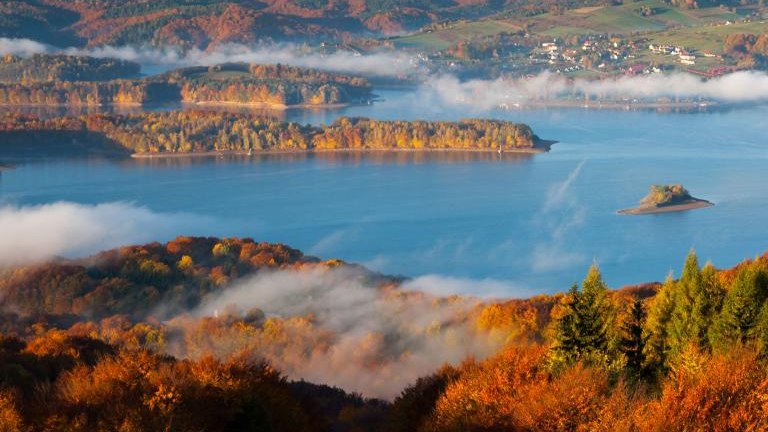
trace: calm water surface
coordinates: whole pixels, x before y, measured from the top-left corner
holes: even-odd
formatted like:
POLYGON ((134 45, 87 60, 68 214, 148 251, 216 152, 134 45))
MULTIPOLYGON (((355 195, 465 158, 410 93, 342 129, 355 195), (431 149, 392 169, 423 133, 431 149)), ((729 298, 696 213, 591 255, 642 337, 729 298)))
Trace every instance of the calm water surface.
MULTIPOLYGON (((355 154, 271 156, 226 159, 196 158, 149 160, 66 159, 24 163, 0 176, 0 204, 29 205, 63 201, 90 204, 125 200, 161 213, 178 212, 205 217, 192 234, 247 236, 290 244, 312 254, 359 262, 384 272, 413 276, 436 274, 473 279, 509 280, 509 295, 563 290, 582 277, 591 261, 598 261, 609 283, 615 286, 663 279, 668 271, 680 269, 686 251, 695 247, 701 257, 724 267, 768 250, 768 107, 753 107, 706 113, 682 114, 641 111, 589 111, 577 109, 495 112, 488 116, 529 123, 540 137, 559 140, 550 153, 533 156, 440 153, 430 154, 355 154), (694 195, 717 203, 713 208, 681 213, 643 216, 618 216, 617 209, 633 206, 653 183, 682 182, 694 195)), ((407 92, 383 92, 384 103, 335 111, 288 111, 285 118, 308 123, 326 123, 341 115, 362 115, 384 119, 456 119, 480 114, 442 109, 428 101, 417 101, 407 92)))

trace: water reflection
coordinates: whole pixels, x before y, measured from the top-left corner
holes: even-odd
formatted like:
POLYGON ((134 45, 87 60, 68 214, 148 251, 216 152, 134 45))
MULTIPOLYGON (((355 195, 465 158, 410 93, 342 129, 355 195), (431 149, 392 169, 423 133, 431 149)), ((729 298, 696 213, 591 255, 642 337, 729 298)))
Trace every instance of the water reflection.
POLYGON ((405 165, 489 162, 520 163, 531 160, 535 155, 526 153, 506 153, 500 154, 493 152, 443 150, 427 151, 377 151, 341 151, 295 152, 256 154, 249 156, 243 155, 197 156, 188 156, 184 155, 174 156, 146 157, 120 160, 120 164, 124 166, 143 166, 155 168, 169 168, 186 167, 205 164, 216 164, 225 165, 235 163, 291 163, 315 160, 335 165, 341 165, 354 166, 363 164, 372 165, 405 165))
POLYGON ((580 111, 593 113, 604 112, 644 112, 664 114, 683 114, 722 113, 742 109, 750 109, 764 104, 711 103, 707 104, 670 105, 607 103, 603 106, 595 105, 588 108, 576 103, 566 103, 556 102, 500 109, 482 112, 473 111, 471 107, 453 106, 444 106, 440 104, 426 105, 414 89, 386 89, 376 91, 380 98, 371 104, 352 105, 331 107, 303 107, 280 109, 264 107, 229 105, 203 105, 177 102, 171 103, 136 105, 72 106, 16 106, 0 105, 0 112, 18 112, 35 115, 44 118, 105 113, 113 113, 126 115, 177 110, 188 111, 204 111, 229 112, 249 114, 267 119, 317 125, 331 123, 341 116, 352 117, 356 116, 369 117, 383 120, 392 119, 407 119, 444 120, 473 117, 512 118, 553 111, 563 112, 572 111, 580 111))
POLYGON ((33 115, 42 119, 47 119, 66 116, 73 117, 92 114, 104 114, 113 113, 125 115, 138 114, 148 111, 161 110, 168 110, 173 109, 165 106, 159 107, 132 105, 76 106, 60 105, 56 106, 46 105, 20 105, 14 106, 4 105, 0 105, 0 113, 6 112, 19 113, 33 115))

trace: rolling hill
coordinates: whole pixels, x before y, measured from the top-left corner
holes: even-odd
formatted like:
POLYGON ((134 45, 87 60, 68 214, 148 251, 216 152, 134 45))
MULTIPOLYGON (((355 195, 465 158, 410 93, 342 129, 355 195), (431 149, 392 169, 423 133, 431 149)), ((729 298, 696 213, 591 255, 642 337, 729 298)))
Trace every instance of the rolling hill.
MULTIPOLYGON (((626 13, 649 1, 628 3, 617 7, 605 6, 606 2, 598 0, 266 0, 125 0, 13 0, 0 3, 0 37, 29 38, 59 46, 74 45, 104 45, 145 44, 205 48, 229 42, 250 43, 261 40, 339 40, 357 36, 397 35, 414 31, 434 23, 462 20, 475 20, 489 17, 518 19, 522 17, 543 16, 535 23, 554 29, 563 28, 591 29, 596 25, 620 29, 659 30, 671 23, 685 23, 705 18, 699 9, 686 10, 664 5, 664 11, 651 18, 626 17, 626 13), (598 13, 582 13, 594 10, 598 13)), ((504 24, 495 24, 501 32, 504 24)))

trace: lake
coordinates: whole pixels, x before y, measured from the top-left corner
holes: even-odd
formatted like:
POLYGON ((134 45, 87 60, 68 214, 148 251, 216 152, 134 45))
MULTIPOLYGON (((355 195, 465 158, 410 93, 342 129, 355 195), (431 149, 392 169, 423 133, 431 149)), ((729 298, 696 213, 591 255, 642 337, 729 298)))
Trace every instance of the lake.
POLYGON ((597 261, 611 286, 662 280, 670 270, 679 271, 687 251, 695 247, 702 261, 709 259, 722 268, 768 250, 768 168, 768 106, 690 113, 562 109, 478 113, 422 100, 408 91, 381 91, 383 102, 331 111, 286 111, 284 118, 307 123, 329 122, 340 115, 357 115, 385 119, 455 119, 480 115, 528 123, 540 137, 559 141, 549 153, 538 155, 443 153, 353 154, 257 156, 251 158, 95 159, 59 159, 23 162, 0 176, 0 203, 30 205, 62 201, 92 204, 125 200, 161 213, 184 212, 205 220, 183 234, 234 235, 285 243, 314 255, 358 262, 385 273, 415 276, 435 274, 473 280, 490 279, 503 281, 511 296, 566 290, 572 282, 582 279, 590 262, 597 261), (694 196, 715 202, 715 207, 689 212, 641 216, 619 216, 616 210, 634 206, 653 183, 683 183, 694 196))

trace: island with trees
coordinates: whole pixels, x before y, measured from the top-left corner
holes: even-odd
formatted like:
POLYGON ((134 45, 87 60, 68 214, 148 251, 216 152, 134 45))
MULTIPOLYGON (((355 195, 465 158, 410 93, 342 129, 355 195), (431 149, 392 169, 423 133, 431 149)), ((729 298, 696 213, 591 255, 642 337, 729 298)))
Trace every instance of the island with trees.
POLYGON ((194 67, 177 70, 162 76, 153 78, 153 80, 179 85, 181 102, 203 104, 227 104, 285 106, 323 106, 353 103, 364 103, 372 99, 370 82, 364 78, 278 64, 260 64, 230 63, 209 67, 194 67))
POLYGON ((668 185, 655 185, 651 186, 649 194, 640 201, 640 205, 634 208, 619 210, 618 214, 629 215, 635 215, 665 213, 682 211, 710 207, 715 205, 709 201, 693 197, 681 184, 672 184, 668 185))
POLYGON ((374 98, 371 85, 366 78, 278 64, 261 64, 231 63, 219 65, 185 68, 154 76, 139 77, 139 64, 113 59, 99 59, 83 56, 55 55, 40 54, 27 58, 6 55, 0 62, 0 105, 78 106, 137 105, 170 103, 225 104, 280 108, 302 106, 321 107, 370 102, 374 98))
POLYGON ((171 111, 167 112, 147 112, 135 115, 95 114, 76 117, 39 118, 35 116, 12 113, 0 114, 0 140, 7 146, 15 145, 28 148, 37 145, 70 146, 73 142, 96 150, 117 149, 139 156, 151 156, 185 154, 248 154, 273 152, 344 151, 372 150, 383 151, 419 151, 442 150, 535 153, 546 152, 553 142, 540 139, 528 125, 499 120, 471 119, 456 121, 383 121, 364 118, 340 118, 329 125, 315 126, 272 120, 247 113, 229 113, 213 111, 171 111))

